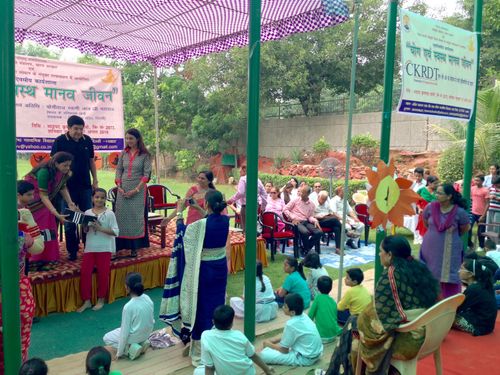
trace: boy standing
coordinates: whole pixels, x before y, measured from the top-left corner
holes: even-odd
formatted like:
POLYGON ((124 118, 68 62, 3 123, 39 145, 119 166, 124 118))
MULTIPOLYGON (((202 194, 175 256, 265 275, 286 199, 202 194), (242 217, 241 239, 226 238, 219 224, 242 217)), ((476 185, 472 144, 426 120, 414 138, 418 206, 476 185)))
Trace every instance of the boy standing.
POLYGON ((313 321, 305 314, 303 314, 304 304, 302 297, 298 294, 292 293, 285 297, 283 309, 284 313, 290 317, 285 326, 282 337, 264 341, 263 345, 263 349, 260 355, 262 359, 265 363, 289 366, 311 366, 319 359, 323 352, 323 346, 320 335, 313 321))
MULTIPOLYGON (((471 197, 472 205, 470 217, 470 222, 471 226, 469 231, 468 246, 471 247, 474 245, 472 241, 472 230, 475 223, 481 223, 486 221, 486 217, 489 200, 489 189, 483 186, 484 180, 484 175, 476 175, 473 180, 474 186, 471 187, 471 197)), ((485 226, 478 226, 477 235, 480 249, 477 250, 484 249, 484 244, 485 238, 481 235, 485 230, 485 226)))
POLYGON ((337 323, 337 304, 329 294, 332 288, 332 279, 328 276, 321 276, 317 281, 317 287, 320 293, 316 295, 316 297, 309 311, 308 315, 315 323, 323 343, 328 343, 334 341, 335 337, 339 335, 342 330, 337 323))
POLYGON ((359 268, 352 268, 346 271, 345 285, 351 287, 346 292, 344 296, 338 304, 337 308, 338 310, 338 322, 342 324, 346 322, 350 315, 359 315, 370 302, 371 302, 372 298, 368 290, 361 284, 364 279, 363 271, 359 268))
POLYGON ((268 367, 255 352, 255 348, 243 334, 239 331, 231 329, 233 324, 234 315, 234 311, 230 306, 222 305, 215 309, 213 317, 214 329, 203 332, 201 338, 201 363, 203 364, 195 369, 194 375, 209 375, 217 373, 219 375, 255 375, 254 363, 260 367, 266 374, 273 374, 274 370, 268 367))

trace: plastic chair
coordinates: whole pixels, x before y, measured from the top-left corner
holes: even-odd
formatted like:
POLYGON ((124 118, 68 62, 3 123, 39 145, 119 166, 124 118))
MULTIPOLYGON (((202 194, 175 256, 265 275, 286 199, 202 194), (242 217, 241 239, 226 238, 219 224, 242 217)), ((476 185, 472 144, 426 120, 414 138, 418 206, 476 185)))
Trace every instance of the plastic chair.
POLYGON ((283 242, 283 252, 284 250, 284 241, 293 240, 294 255, 298 259, 298 252, 297 233, 294 225, 288 222, 281 216, 273 212, 264 212, 259 215, 259 222, 262 227, 262 232, 261 236, 265 239, 266 243, 271 245, 271 260, 274 262, 276 250, 276 242, 283 242), (284 223, 285 227, 283 231, 278 231, 278 220, 284 223))
POLYGON ((151 199, 150 209, 153 213, 157 210, 164 210, 165 217, 168 209, 175 209, 177 206, 177 202, 168 203, 168 194, 176 198, 176 202, 180 197, 180 196, 174 193, 167 187, 163 185, 156 184, 154 185, 148 185, 148 192, 151 199))
POLYGON ((366 204, 361 203, 355 205, 354 210, 358 218, 365 226, 364 231, 365 229, 365 245, 369 244, 368 243, 369 232, 371 223, 370 216, 368 210, 368 205, 366 204))
MULTIPOLYGON (((440 347, 443 340, 444 340, 451 328, 455 318, 457 309, 463 302, 466 297, 462 294, 458 294, 439 302, 425 311, 412 321, 397 327, 396 332, 409 332, 425 326, 425 339, 416 357, 413 359, 406 361, 391 359, 391 365, 397 369, 401 375, 417 375, 417 361, 433 354, 435 365, 437 375, 442 375, 442 367, 440 347)), ((358 351, 356 371, 356 375, 361 375, 362 361, 360 353, 358 351)))

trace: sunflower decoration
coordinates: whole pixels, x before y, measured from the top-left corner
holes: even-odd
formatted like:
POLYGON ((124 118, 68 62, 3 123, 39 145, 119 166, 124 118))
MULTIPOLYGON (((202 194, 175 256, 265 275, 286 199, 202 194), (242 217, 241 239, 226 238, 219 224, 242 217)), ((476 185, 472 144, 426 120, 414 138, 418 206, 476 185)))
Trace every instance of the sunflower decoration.
POLYGON ((381 224, 385 230, 388 221, 397 226, 403 227, 404 215, 414 215, 415 211, 411 204, 418 201, 419 195, 411 189, 412 183, 409 179, 399 178, 394 179, 394 175, 395 169, 394 162, 391 158, 389 165, 386 165, 383 161, 379 161, 377 167, 377 171, 367 168, 367 177, 371 187, 368 192, 369 204, 369 212, 372 219, 371 227, 374 228, 381 224))

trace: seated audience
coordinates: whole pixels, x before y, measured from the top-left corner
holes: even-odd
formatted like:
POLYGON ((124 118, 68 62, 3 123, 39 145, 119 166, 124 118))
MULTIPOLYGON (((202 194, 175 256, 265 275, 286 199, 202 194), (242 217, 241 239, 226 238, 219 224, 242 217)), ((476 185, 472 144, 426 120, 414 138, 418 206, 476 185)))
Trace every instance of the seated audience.
POLYGON ((122 316, 121 327, 109 332, 104 335, 103 339, 108 349, 116 359, 126 355, 132 360, 137 358, 147 350, 150 344, 148 339, 153 330, 154 322, 154 305, 150 297, 144 294, 144 287, 142 283, 142 276, 138 273, 129 273, 126 278, 126 290, 131 299, 123 308, 122 316))
POLYGON ((283 304, 284 299, 287 294, 294 293, 301 295, 303 302, 304 308, 308 308, 311 300, 311 293, 306 282, 306 277, 304 276, 302 264, 298 262, 298 260, 290 256, 284 260, 284 272, 288 274, 282 286, 276 290, 276 300, 280 308, 283 304))
POLYGON ((292 194, 293 186, 290 182, 288 183, 280 189, 280 197, 287 205, 291 200, 292 198, 292 194))
POLYGON ((264 183, 264 188, 267 194, 269 199, 269 195, 272 187, 274 186, 272 182, 271 181, 264 183))
POLYGON ((289 366, 310 366, 316 362, 322 354, 323 350, 323 346, 320 335, 313 321, 305 314, 303 314, 304 306, 303 298, 298 294, 293 293, 286 296, 284 307, 284 313, 290 317, 284 328, 282 336, 274 339, 267 340, 263 342, 263 349, 260 355, 263 361, 268 364, 275 364, 289 366))
MULTIPOLYGON (((269 198, 267 202, 266 208, 266 212, 272 212, 280 216, 282 216, 285 205, 285 202, 280 197, 278 194, 278 190, 274 187, 271 187, 269 194, 269 198)), ((285 225, 280 219, 278 222, 278 231, 282 231, 284 229, 285 225)))
POLYGON ((333 298, 329 294, 332 288, 332 279, 328 276, 321 276, 317 281, 317 287, 320 293, 316 297, 309 311, 308 315, 315 323, 323 343, 328 343, 333 341, 340 334, 342 330, 337 323, 337 305, 333 298))
POLYGON ((322 233, 318 220, 314 216, 315 206, 313 202, 309 200, 310 187, 306 185, 300 191, 300 197, 291 200, 285 207, 283 211, 284 215, 291 220, 294 225, 296 225, 302 242, 303 250, 305 254, 310 251, 313 246, 318 250, 320 245, 319 243, 322 233))
MULTIPOLYGON (((313 185, 313 191, 310 193, 309 198, 316 206, 318 203, 318 196, 322 188, 322 186, 320 182, 315 182, 313 185)), ((329 200, 328 198, 328 202, 329 204, 329 200)))
POLYGON ((214 328, 203 332, 201 338, 201 365, 195 368, 194 375, 217 374, 252 375, 256 373, 254 367, 254 363, 262 369, 266 375, 274 373, 263 361, 255 351, 254 347, 242 332, 232 329, 235 312, 232 308, 226 305, 221 305, 214 310, 213 318, 214 328))
POLYGON ((346 271, 346 275, 344 282, 346 286, 350 287, 342 298, 337 307, 338 311, 338 319, 339 323, 344 324, 348 319, 350 315, 359 315, 366 307, 372 301, 372 297, 367 289, 361 284, 364 279, 363 271, 359 268, 352 268, 346 271))
POLYGON ((317 280, 322 276, 328 276, 328 272, 326 270, 322 265, 320 261, 320 256, 314 252, 310 252, 305 257, 302 262, 303 267, 310 269, 307 276, 306 281, 311 293, 311 299, 314 300, 315 296, 320 293, 317 287, 317 280))
POLYGON ((323 228, 328 228, 333 230, 336 249, 336 253, 340 254, 341 235, 341 231, 342 225, 340 219, 332 208, 330 202, 327 191, 320 191, 317 198, 316 207, 314 212, 314 216, 318 221, 322 229, 323 228))
POLYGON ((352 316, 344 327, 341 336, 340 341, 332 356, 331 362, 326 374, 332 375, 341 373, 340 369, 349 369, 357 363, 351 363, 351 358, 357 356, 358 350, 366 367, 366 374, 387 374, 389 370, 390 358, 394 356, 404 361, 415 357, 424 341, 426 333, 422 330, 395 334, 394 330, 401 324, 414 319, 424 311, 436 303, 439 292, 439 284, 424 264, 412 258, 410 245, 404 236, 386 236, 382 242, 380 248, 380 259, 385 269, 377 283, 375 294, 374 303, 369 303, 359 316, 352 316))
POLYGON ((46 364, 43 359, 37 358, 31 358, 23 363, 19 371, 19 375, 47 375, 48 373, 48 368, 46 364))
POLYGON ((93 375, 121 375, 121 372, 117 371, 112 371, 110 370, 112 359, 110 352, 105 348, 101 346, 93 348, 88 352, 86 360, 86 374, 93 375))
MULTIPOLYGON (((358 248, 359 239, 363 233, 365 225, 358 218, 355 212, 347 200, 347 210, 346 225, 345 225, 349 239, 346 243, 350 247, 355 249, 358 248)), ((343 206, 344 192, 343 187, 340 186, 335 189, 336 195, 331 200, 332 208, 335 212, 338 217, 342 218, 343 212, 343 206)))
POLYGON ((464 302, 458 307, 454 325, 455 328, 470 333, 475 336, 485 335, 490 333, 494 330, 497 313, 497 307, 493 285, 493 281, 492 274, 488 266, 485 264, 483 259, 466 259, 460 268, 459 275, 462 282, 466 287, 464 292, 465 298, 464 302))
MULTIPOLYGON (((265 275, 263 273, 263 267, 261 262, 257 260, 256 273, 256 307, 255 317, 257 322, 265 322, 276 318, 278 307, 270 279, 265 275)), ((234 309, 236 317, 243 318, 244 316, 244 297, 231 297, 230 302, 230 306, 234 309)))

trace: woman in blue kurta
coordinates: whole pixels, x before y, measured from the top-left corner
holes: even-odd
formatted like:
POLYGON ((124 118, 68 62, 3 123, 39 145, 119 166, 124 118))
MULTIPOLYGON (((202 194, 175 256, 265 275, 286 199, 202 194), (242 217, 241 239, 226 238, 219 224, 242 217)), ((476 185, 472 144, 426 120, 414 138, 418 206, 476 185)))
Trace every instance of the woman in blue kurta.
POLYGON ((191 356, 194 367, 199 365, 201 352, 200 347, 200 339, 203 331, 211 329, 213 325, 212 320, 213 313, 216 307, 225 303, 225 298, 227 279, 226 243, 229 231, 229 217, 221 214, 227 205, 219 191, 211 190, 205 196, 207 211, 207 217, 185 226, 182 221, 182 212, 185 208, 184 200, 178 201, 178 210, 177 233, 166 279, 160 313, 160 319, 172 326, 172 331, 186 342, 191 335, 191 356))

